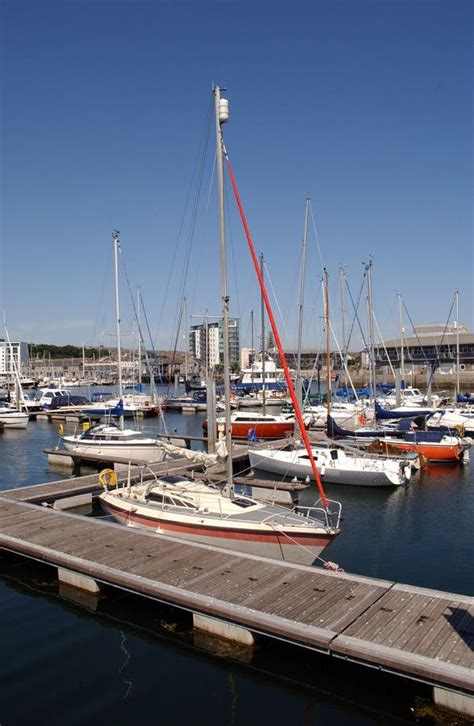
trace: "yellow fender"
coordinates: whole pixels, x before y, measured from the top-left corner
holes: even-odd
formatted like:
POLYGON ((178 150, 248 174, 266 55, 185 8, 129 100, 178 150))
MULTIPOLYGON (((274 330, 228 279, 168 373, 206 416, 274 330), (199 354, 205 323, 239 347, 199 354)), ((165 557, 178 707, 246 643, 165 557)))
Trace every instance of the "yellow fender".
POLYGON ((455 427, 457 431, 459 437, 462 438, 464 437, 465 430, 463 424, 456 424, 455 427))
POLYGON ((117 484, 117 476, 116 472, 112 469, 103 469, 99 474, 99 483, 102 488, 107 489, 110 487, 115 487, 117 484))

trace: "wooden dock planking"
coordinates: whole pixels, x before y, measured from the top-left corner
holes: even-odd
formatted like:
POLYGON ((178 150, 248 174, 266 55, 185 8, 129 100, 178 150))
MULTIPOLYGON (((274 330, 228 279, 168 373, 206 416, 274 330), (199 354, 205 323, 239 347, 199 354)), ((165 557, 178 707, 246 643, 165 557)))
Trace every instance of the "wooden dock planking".
POLYGON ((2 499, 10 499, 15 501, 36 502, 48 501, 69 495, 91 492, 99 488, 98 474, 94 474, 81 477, 74 477, 54 482, 27 486, 0 492, 2 499))
POLYGON ((408 671, 417 677, 446 683, 474 692, 474 659, 472 650, 459 631, 459 623, 464 621, 467 628, 474 615, 474 599, 453 594, 396 585, 366 612, 362 623, 356 621, 331 645, 334 652, 366 661, 383 665, 397 671, 408 671), (445 618, 452 608, 459 608, 460 600, 468 604, 468 610, 451 622, 445 618), (454 650, 458 653, 455 661, 450 658, 450 653, 454 650), (385 613, 384 618, 379 617, 381 612, 385 613), (395 600, 403 594, 404 599, 395 600), (414 658, 410 666, 410 657, 414 658), (371 622, 374 627, 370 629, 371 622))
MULTIPOLYGON (((457 663, 461 656, 464 663, 474 669, 474 608, 467 610, 461 607, 456 607, 454 613, 449 616, 449 622, 455 633, 450 633, 444 644, 438 651, 437 656, 440 659, 452 663, 457 663), (453 656, 455 649, 458 654, 455 659, 453 656)), ((453 609, 451 605, 449 609, 453 609)))
POLYGON ((473 635, 474 598, 397 584, 386 581, 288 564, 202 545, 193 545, 168 536, 159 535, 93 518, 80 518, 73 514, 33 505, 0 495, 0 546, 43 561, 158 600, 316 650, 470 693, 474 692, 472 639, 473 635))
MULTIPOLYGON (((94 492, 100 490, 99 473, 76 477, 72 476, 61 480, 0 491, 0 496, 5 499, 34 503, 49 502, 56 499, 83 493, 94 492)), ((164 472, 172 474, 184 472, 196 467, 196 464, 183 457, 182 458, 151 464, 143 471, 150 476, 152 472, 159 474, 164 472)), ((143 467, 131 465, 131 482, 139 480, 143 467)), ((118 483, 126 482, 128 477, 128 468, 116 471, 118 483)))
POLYGON ((414 623, 411 628, 408 628, 398 636, 394 642, 393 638, 389 644, 393 647, 399 648, 415 653, 426 634, 427 630, 438 616, 444 609, 444 603, 438 599, 434 598, 427 603, 423 603, 419 611, 417 619, 413 617, 414 623))

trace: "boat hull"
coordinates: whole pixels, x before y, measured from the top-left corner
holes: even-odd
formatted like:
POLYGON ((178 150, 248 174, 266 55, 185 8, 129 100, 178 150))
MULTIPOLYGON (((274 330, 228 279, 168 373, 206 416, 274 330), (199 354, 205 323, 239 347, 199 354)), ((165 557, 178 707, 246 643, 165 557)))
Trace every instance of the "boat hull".
MULTIPOLYGON (((232 434, 232 438, 241 439, 248 439, 250 430, 254 430, 256 438, 263 439, 277 439, 284 438, 286 434, 294 431, 294 421, 284 422, 256 422, 233 422, 231 426, 232 434)), ((204 431, 207 431, 207 420, 203 424, 204 431)))
POLYGON ((436 462, 456 463, 462 461, 463 458, 464 448, 460 443, 452 444, 416 442, 417 443, 386 439, 384 441, 395 446, 398 451, 403 452, 415 452, 420 455, 426 460, 436 462))
POLYGON ((76 442, 68 441, 66 437, 61 440, 65 449, 78 457, 83 456, 87 459, 87 456, 99 457, 106 461, 110 461, 137 464, 145 463, 158 462, 162 461, 164 457, 164 451, 158 444, 119 444, 106 442, 88 443, 76 442))
POLYGON ((11 413, 0 414, 0 424, 3 424, 3 429, 26 429, 29 419, 28 414, 22 413, 11 413))
POLYGON ((241 553, 251 554, 273 559, 305 565, 314 565, 320 554, 334 538, 337 533, 306 534, 289 537, 275 530, 263 533, 238 528, 234 529, 217 525, 211 526, 197 522, 181 522, 168 520, 158 512, 152 518, 138 511, 131 511, 119 506, 104 495, 99 496, 102 509, 116 521, 122 524, 144 528, 159 534, 168 534, 186 541, 196 543, 220 547, 241 553))
MULTIPOLYGON (((316 465, 321 478, 324 483, 371 487, 397 486, 407 483, 411 473, 409 464, 405 475, 397 471, 390 472, 389 477, 384 471, 372 469, 358 470, 339 468, 333 462, 321 465, 316 459, 316 465)), ((307 476, 314 481, 314 475, 309 462, 300 462, 296 456, 292 461, 278 459, 274 455, 249 449, 249 456, 251 467, 282 476, 295 477, 305 480, 307 476)))

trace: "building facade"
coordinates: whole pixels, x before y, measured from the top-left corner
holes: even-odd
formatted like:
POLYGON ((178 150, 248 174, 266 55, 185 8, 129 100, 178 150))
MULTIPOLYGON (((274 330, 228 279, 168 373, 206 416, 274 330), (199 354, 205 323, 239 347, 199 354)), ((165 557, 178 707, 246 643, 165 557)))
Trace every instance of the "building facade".
POLYGON ((375 361, 378 366, 391 366, 399 369, 403 360, 404 368, 418 370, 425 367, 429 367, 447 372, 454 372, 457 355, 457 347, 459 341, 459 356, 460 370, 472 370, 474 366, 474 336, 465 325, 459 325, 459 330, 455 330, 457 325, 447 326, 440 324, 415 325, 412 336, 390 340, 376 344, 374 349, 375 361))
POLYGON ((15 366, 18 373, 20 374, 24 373, 28 365, 29 356, 28 355, 28 344, 24 342, 13 342, 9 343, 1 338, 0 343, 0 376, 5 377, 13 377, 15 373, 15 366))
MULTIPOLYGON (((223 364, 224 342, 224 331, 222 319, 214 322, 209 322, 192 326, 189 333, 188 344, 188 350, 198 364, 211 368, 223 364)), ((229 342, 229 358, 230 364, 239 364, 240 344, 239 318, 229 318, 228 324, 229 342)))

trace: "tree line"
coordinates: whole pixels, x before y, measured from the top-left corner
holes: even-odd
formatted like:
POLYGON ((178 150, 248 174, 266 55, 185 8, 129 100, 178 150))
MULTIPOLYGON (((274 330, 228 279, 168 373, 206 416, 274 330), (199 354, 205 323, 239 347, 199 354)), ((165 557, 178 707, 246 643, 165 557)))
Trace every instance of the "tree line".
MULTIPOLYGON (((29 344, 29 352, 30 358, 60 359, 63 358, 82 358, 83 354, 82 346, 69 345, 59 346, 49 344, 29 344)), ((99 348, 89 347, 85 347, 84 354, 86 358, 99 358, 99 348)), ((101 357, 110 355, 110 350, 101 346, 100 351, 101 357)))

